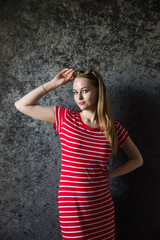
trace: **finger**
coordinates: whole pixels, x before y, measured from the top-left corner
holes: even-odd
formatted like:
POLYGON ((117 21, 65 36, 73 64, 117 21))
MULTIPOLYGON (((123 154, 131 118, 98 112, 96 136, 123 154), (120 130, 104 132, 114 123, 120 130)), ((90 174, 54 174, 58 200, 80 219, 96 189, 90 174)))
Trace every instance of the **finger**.
POLYGON ((73 75, 73 71, 69 73, 63 73, 63 76, 66 80, 67 82, 73 75))
POLYGON ((65 74, 68 75, 71 73, 72 75, 74 71, 73 69, 68 69, 70 70, 67 70, 65 74))
POLYGON ((73 77, 69 77, 71 78, 68 78, 64 81, 67 83, 73 80, 73 77))
POLYGON ((71 71, 71 72, 67 74, 66 80, 67 80, 73 77, 73 72, 75 71, 71 71))
POLYGON ((74 78, 74 72, 76 71, 72 71, 71 73, 71 77, 74 78))
POLYGON ((61 73, 67 72, 67 73, 71 71, 76 71, 72 68, 66 68, 62 70, 61 73))
POLYGON ((66 72, 69 68, 66 68, 64 69, 59 73, 63 73, 66 72))

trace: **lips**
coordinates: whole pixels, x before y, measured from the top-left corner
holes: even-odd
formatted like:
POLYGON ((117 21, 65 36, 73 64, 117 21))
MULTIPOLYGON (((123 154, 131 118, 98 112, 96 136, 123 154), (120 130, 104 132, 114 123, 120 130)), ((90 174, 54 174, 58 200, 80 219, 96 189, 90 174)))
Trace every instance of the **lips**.
POLYGON ((77 104, 82 105, 86 102, 80 102, 77 104))

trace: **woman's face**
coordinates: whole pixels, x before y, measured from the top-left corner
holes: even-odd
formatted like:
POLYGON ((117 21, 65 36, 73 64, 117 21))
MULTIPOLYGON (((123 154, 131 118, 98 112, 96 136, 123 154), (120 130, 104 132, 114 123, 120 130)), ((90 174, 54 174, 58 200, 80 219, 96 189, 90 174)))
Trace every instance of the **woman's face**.
POLYGON ((98 89, 92 85, 89 79, 85 78, 78 77, 74 79, 73 86, 74 99, 77 104, 81 110, 89 110, 93 111, 96 110, 98 97, 98 89))

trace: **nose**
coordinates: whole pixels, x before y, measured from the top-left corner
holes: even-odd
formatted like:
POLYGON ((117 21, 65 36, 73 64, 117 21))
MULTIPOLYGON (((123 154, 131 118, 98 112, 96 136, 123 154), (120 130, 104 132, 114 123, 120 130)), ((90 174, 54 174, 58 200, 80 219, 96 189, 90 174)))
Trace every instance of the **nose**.
POLYGON ((83 99, 83 96, 81 91, 78 95, 78 99, 83 99))

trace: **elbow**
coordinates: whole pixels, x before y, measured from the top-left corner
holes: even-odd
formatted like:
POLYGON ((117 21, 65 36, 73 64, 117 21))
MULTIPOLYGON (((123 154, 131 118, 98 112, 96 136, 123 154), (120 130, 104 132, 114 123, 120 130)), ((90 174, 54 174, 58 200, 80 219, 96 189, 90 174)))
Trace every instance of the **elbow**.
POLYGON ((140 167, 143 166, 144 162, 142 156, 139 158, 139 165, 140 167))
POLYGON ((18 111, 19 109, 19 105, 17 100, 14 104, 14 106, 15 106, 18 111))
POLYGON ((22 111, 22 107, 19 103, 19 101, 16 101, 14 104, 16 109, 21 112, 22 111))

